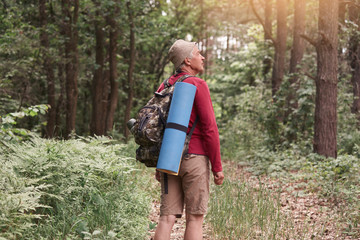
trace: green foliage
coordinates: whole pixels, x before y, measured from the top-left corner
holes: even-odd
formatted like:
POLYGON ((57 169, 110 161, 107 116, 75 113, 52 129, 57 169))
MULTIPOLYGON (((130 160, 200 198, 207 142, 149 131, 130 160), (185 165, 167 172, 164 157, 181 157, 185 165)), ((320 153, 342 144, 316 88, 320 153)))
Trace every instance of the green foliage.
POLYGON ((343 217, 342 221, 347 223, 348 227, 344 230, 347 234, 359 237, 359 233, 360 227, 359 223, 360 217, 360 201, 359 197, 360 191, 360 184, 359 186, 360 178, 359 174, 360 168, 360 161, 358 157, 349 155, 342 155, 337 157, 337 159, 329 158, 325 158, 315 154, 313 154, 308 157, 304 170, 309 174, 311 189, 318 191, 321 195, 330 199, 332 203, 339 208, 343 217))
MULTIPOLYGON (((33 85, 33 89, 38 89, 35 86, 42 82, 39 73, 40 69, 37 60, 39 53, 38 45, 39 45, 37 29, 32 25, 28 14, 32 14, 33 8, 27 8, 30 6, 20 6, 16 3, 8 3, 9 7, 5 8, 2 14, 2 20, 0 24, 0 85, 5 88, 0 93, 0 97, 12 96, 18 98, 20 96, 23 98, 27 97, 30 92, 30 85, 33 85)), ((29 104, 32 105, 38 104, 38 102, 34 103, 30 101, 29 104)), ((12 111, 15 109, 7 109, 12 111)))
POLYGON ((125 157, 127 150, 125 145, 115 144, 112 140, 88 138, 66 141, 46 140, 35 137, 28 141, 18 144, 8 143, 0 148, 1 152, 0 162, 2 166, 0 187, 1 191, 0 200, 1 223, 0 237, 13 239, 17 238, 30 239, 58 238, 75 239, 81 238, 90 239, 94 238, 111 239, 143 239, 147 229, 150 198, 143 190, 147 187, 142 185, 146 177, 137 170, 133 158, 125 157))
MULTIPOLYGON (((322 193, 327 196, 336 197, 344 197, 341 195, 345 194, 350 193, 347 189, 355 187, 359 184, 360 177, 357 173, 360 169, 360 162, 358 158, 354 156, 342 155, 335 159, 331 158, 325 158, 314 154, 309 156, 306 166, 307 169, 314 174, 314 179, 317 179, 318 182, 316 183, 322 193)), ((350 195, 345 197, 355 198, 357 197, 350 195)))
POLYGON ((266 141, 267 141, 268 145, 275 147, 279 145, 282 146, 287 147, 292 143, 298 140, 303 141, 311 141, 313 134, 315 103, 315 88, 313 80, 301 75, 298 75, 301 86, 296 90, 295 97, 289 104, 293 104, 296 99, 297 103, 297 107, 289 106, 288 99, 288 94, 295 86, 291 85, 288 78, 285 78, 272 103, 268 108, 265 114, 265 118, 261 120, 268 134, 266 141))
POLYGON ((262 56, 267 53, 262 51, 263 49, 255 44, 250 43, 247 49, 235 55, 230 55, 223 63, 219 62, 215 72, 216 72, 208 82, 211 89, 213 102, 215 108, 218 121, 221 138, 221 144, 223 157, 233 159, 238 159, 243 162, 253 155, 253 151, 262 145, 265 132, 260 120, 265 118, 266 111, 269 106, 269 98, 271 98, 271 93, 261 79, 262 68, 253 66, 261 66, 262 56))
POLYGON ((225 102, 225 104, 229 104, 230 102, 234 102, 233 111, 237 113, 232 118, 225 122, 221 122, 220 130, 221 134, 222 150, 224 156, 233 159, 245 160, 254 153, 253 151, 258 148, 262 141, 263 136, 263 126, 260 125, 258 121, 262 116, 266 107, 262 94, 259 94, 259 88, 249 86, 245 86, 241 89, 242 93, 232 97, 225 102))
POLYGON ((258 150, 252 157, 250 161, 251 165, 251 171, 256 175, 266 174, 272 177, 277 178, 285 178, 289 177, 289 172, 299 170, 302 168, 305 159, 303 155, 307 154, 303 151, 307 151, 307 147, 303 147, 294 144, 289 148, 276 151, 264 147, 258 150))
POLYGON ((2 117, 0 115, 0 142, 1 140, 8 141, 16 141, 25 139, 30 135, 30 131, 26 129, 16 127, 18 120, 22 119, 26 117, 30 117, 33 118, 38 116, 39 115, 45 115, 46 111, 48 110, 48 106, 46 105, 36 105, 30 107, 21 109, 21 111, 10 113, 2 117))

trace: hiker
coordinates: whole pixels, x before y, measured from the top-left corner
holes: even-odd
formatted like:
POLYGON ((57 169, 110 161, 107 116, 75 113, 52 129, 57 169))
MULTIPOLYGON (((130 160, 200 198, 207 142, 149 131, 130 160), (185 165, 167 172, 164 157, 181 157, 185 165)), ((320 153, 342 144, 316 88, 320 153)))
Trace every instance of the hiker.
MULTIPOLYGON (((222 166, 220 152, 220 143, 217 125, 208 87, 206 81, 194 76, 204 71, 204 58, 201 54, 195 42, 190 42, 182 40, 177 40, 172 46, 169 51, 169 59, 174 65, 176 72, 169 80, 169 84, 174 84, 180 77, 187 74, 192 76, 185 79, 184 82, 195 85, 197 88, 188 128, 188 133, 196 120, 196 124, 190 142, 188 152, 182 160, 178 176, 176 176, 156 171, 155 176, 157 180, 161 183, 161 197, 160 216, 159 223, 156 230, 154 240, 170 239, 171 231, 176 219, 181 217, 185 206, 186 219, 185 240, 193 240, 202 239, 202 227, 204 215, 207 211, 209 197, 210 163, 215 185, 220 185, 223 183, 224 175, 222 171, 222 166)), ((158 93, 165 87, 162 83, 157 91, 158 93)))

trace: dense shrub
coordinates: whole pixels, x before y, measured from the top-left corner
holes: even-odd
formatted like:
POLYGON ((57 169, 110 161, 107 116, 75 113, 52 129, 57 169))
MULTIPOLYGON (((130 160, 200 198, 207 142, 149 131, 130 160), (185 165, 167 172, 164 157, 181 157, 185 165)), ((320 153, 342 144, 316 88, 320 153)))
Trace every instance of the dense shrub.
POLYGON ((109 139, 89 138, 65 141, 49 140, 32 137, 30 141, 15 144, 3 142, 0 148, 0 163, 2 167, 0 171, 0 238, 15 239, 76 239, 80 238, 125 239, 143 239, 147 230, 150 196, 143 191, 146 187, 143 174, 139 174, 134 165, 134 160, 126 156, 126 145, 116 144, 109 139))

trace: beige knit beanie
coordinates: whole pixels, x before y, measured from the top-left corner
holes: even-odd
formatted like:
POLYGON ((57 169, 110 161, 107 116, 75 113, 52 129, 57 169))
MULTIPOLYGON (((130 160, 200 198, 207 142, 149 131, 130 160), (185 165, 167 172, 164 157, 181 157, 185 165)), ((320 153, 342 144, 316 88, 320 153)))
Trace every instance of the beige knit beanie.
POLYGON ((175 69, 177 69, 185 59, 187 57, 189 57, 193 50, 196 44, 196 42, 189 42, 181 39, 176 41, 175 42, 170 48, 168 53, 169 59, 174 65, 175 69))

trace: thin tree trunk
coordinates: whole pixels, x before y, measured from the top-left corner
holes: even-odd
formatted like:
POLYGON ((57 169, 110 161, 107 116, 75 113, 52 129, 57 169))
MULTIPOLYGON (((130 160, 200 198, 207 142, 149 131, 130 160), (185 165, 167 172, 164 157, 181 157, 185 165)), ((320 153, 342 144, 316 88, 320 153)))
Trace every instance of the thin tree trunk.
POLYGON ((133 75, 135 64, 135 27, 131 5, 130 1, 129 0, 126 4, 128 12, 128 18, 130 26, 130 56, 128 72, 128 96, 126 104, 126 108, 123 127, 124 129, 124 136, 126 140, 128 139, 129 135, 129 131, 126 126, 126 124, 130 118, 130 115, 132 107, 133 97, 134 93, 133 84, 134 86, 133 79, 133 75))
POLYGON ((64 100, 65 90, 66 92, 65 87, 64 68, 64 64, 60 62, 58 65, 58 76, 60 84, 60 93, 56 106, 56 111, 55 130, 55 136, 57 136, 61 135, 61 130, 62 116, 63 111, 64 113, 65 102, 64 100))
POLYGON ((265 30, 265 34, 264 36, 265 40, 270 40, 272 37, 272 14, 273 0, 266 0, 265 3, 265 18, 264 22, 265 30))
POLYGON ((330 0, 319 0, 319 17, 318 28, 320 37, 319 37, 316 48, 317 50, 317 68, 316 89, 315 112, 314 141, 313 146, 315 152, 323 156, 337 158, 337 152, 337 89, 338 59, 337 55, 338 51, 338 1, 330 0))
MULTIPOLYGON (((65 113, 66 115, 66 104, 65 100, 66 90, 65 63, 65 48, 64 46, 60 46, 59 51, 59 56, 61 60, 57 63, 58 72, 57 75, 59 80, 60 88, 60 94, 57 101, 56 108, 55 132, 55 136, 64 136, 64 133, 61 127, 62 123, 62 117, 65 113)), ((59 26, 60 35, 64 38, 66 37, 65 35, 64 28, 63 26, 59 26)))
POLYGON ((76 25, 77 23, 79 11, 79 0, 62 0, 62 11, 64 19, 63 28, 65 35, 65 54, 66 62, 65 66, 66 76, 66 130, 66 138, 69 138, 71 133, 75 131, 76 113, 77 106, 78 88, 77 84, 78 74, 78 69, 79 61, 77 43, 78 45, 78 33, 76 25))
MULTIPOLYGON (((104 79, 103 73, 104 63, 104 39, 103 22, 100 20, 95 20, 94 23, 95 27, 96 47, 96 61, 95 59, 96 66, 93 79, 92 90, 92 98, 93 102, 92 107, 92 117, 90 127, 90 131, 91 135, 96 135, 100 136, 105 134, 105 124, 103 112, 103 101, 104 79)), ((101 15, 99 9, 96 12, 96 19, 100 19, 101 15)))
POLYGON ((275 52, 273 69, 272 76, 272 92, 273 98, 279 89, 283 79, 285 70, 285 59, 286 49, 287 27, 287 0, 277 0, 277 37, 275 47, 275 52))
POLYGON ((347 3, 343 2, 344 1, 339 1, 339 11, 338 9, 339 23, 340 23, 339 26, 340 28, 345 25, 345 21, 346 11, 347 3))
POLYGON ((287 105, 290 109, 287 114, 292 112, 291 108, 295 109, 298 107, 298 103, 296 95, 296 92, 299 88, 299 78, 297 74, 299 72, 298 67, 303 57, 305 48, 305 44, 304 40, 301 36, 305 31, 305 26, 306 4, 306 0, 295 0, 294 26, 293 37, 293 44, 291 52, 290 65, 290 69, 289 71, 291 76, 289 80, 290 82, 290 89, 289 94, 287 100, 287 105))
MULTIPOLYGON (((110 70, 109 76, 110 84, 111 88, 109 98, 108 108, 106 120, 106 130, 105 132, 111 131, 113 127, 114 121, 114 117, 115 111, 117 107, 118 97, 118 88, 117 75, 118 77, 117 70, 117 61, 116 57, 117 51, 117 41, 119 33, 119 31, 116 22, 113 17, 108 17, 107 21, 110 27, 110 31, 109 54, 109 72, 110 70)), ((114 13, 118 13, 117 9, 114 13)))
MULTIPOLYGON (((360 38, 357 33, 354 28, 354 32, 351 35, 349 41, 349 50, 350 64, 352 72, 352 76, 351 80, 353 88, 353 102, 351 112, 357 115, 358 123, 359 128, 360 126, 360 38)), ((359 9, 352 6, 349 10, 349 20, 358 26, 356 30, 360 31, 360 19, 359 9)), ((358 3, 358 1, 354 3, 358 3)))
POLYGON ((40 38, 40 42, 43 49, 43 67, 45 70, 47 81, 47 97, 50 108, 47 115, 46 136, 51 139, 54 135, 56 116, 56 112, 55 101, 56 103, 55 94, 55 80, 53 68, 53 62, 50 57, 48 53, 49 49, 49 38, 47 32, 46 33, 47 23, 46 0, 39 0, 39 18, 41 27, 40 38))
POLYGON ((204 38, 205 44, 205 49, 204 56, 206 60, 205 62, 204 71, 205 76, 207 76, 211 74, 210 71, 211 67, 212 51, 210 50, 214 49, 214 45, 215 45, 213 40, 211 40, 209 34, 207 30, 205 30, 205 40, 204 38))
POLYGON ((230 36, 229 29, 227 29, 228 32, 226 38, 227 36, 226 41, 226 53, 229 53, 230 51, 230 36))
MULTIPOLYGON (((271 44, 270 41, 272 38, 272 16, 273 0, 266 0, 265 3, 265 12, 264 29, 265 35, 264 33, 264 38, 266 46, 268 46, 271 44)), ((271 58, 267 56, 267 57, 264 58, 263 63, 263 75, 265 79, 266 77, 266 76, 269 72, 271 68, 271 62, 272 64, 271 58)))

